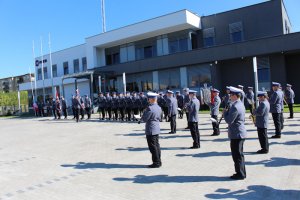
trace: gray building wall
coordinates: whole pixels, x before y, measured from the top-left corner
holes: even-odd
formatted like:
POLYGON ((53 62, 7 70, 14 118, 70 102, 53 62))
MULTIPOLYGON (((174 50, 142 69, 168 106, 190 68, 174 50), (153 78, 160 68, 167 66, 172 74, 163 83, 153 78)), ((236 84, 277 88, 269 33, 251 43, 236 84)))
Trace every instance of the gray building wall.
POLYGON ((298 103, 300 103, 300 81, 299 77, 300 73, 300 52, 285 56, 286 66, 287 79, 286 82, 293 85, 292 89, 293 89, 296 94, 295 102, 298 103))
POLYGON ((215 39, 215 45, 219 45, 231 43, 230 39, 229 24, 237 22, 242 22, 243 26, 243 30, 244 40, 250 40, 270 36, 280 35, 284 33, 283 30, 283 25, 282 21, 283 19, 281 10, 282 8, 281 0, 274 0, 250 6, 217 14, 202 17, 201 21, 202 25, 202 29, 210 28, 214 27, 216 36, 215 39))

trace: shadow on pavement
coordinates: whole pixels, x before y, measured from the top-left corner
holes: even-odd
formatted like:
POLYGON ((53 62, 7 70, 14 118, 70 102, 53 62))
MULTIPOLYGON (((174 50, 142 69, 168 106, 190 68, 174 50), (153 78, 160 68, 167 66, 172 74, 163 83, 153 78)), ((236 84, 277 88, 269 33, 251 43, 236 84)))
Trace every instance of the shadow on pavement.
POLYGON ((191 154, 178 154, 175 156, 182 157, 188 157, 188 156, 200 158, 207 157, 211 157, 226 156, 231 156, 231 152, 205 152, 207 153, 191 154))
POLYGON ((279 199, 300 199, 300 191, 298 190, 283 190, 275 189, 271 187, 262 185, 251 185, 253 186, 248 186, 247 189, 232 191, 228 189, 225 189, 221 188, 215 191, 215 193, 211 194, 207 194, 204 196, 210 199, 233 199, 240 200, 245 199, 249 200, 256 199, 264 199, 268 200, 279 199))
POLYGON ((150 176, 142 175, 136 175, 136 176, 132 178, 128 178, 118 177, 113 179, 113 180, 118 181, 131 181, 134 183, 143 184, 162 183, 190 183, 209 182, 217 182, 232 181, 227 177, 207 176, 179 176, 159 175, 150 176))
POLYGON ((289 145, 287 146, 296 145, 300 145, 300 141, 290 141, 286 142, 282 142, 284 143, 276 142, 272 142, 268 144, 270 145, 289 145))
POLYGON ((100 163, 91 163, 79 162, 76 164, 64 164, 60 166, 64 167, 68 167, 76 169, 109 169, 126 168, 143 168, 147 167, 144 165, 140 165, 124 164, 118 164, 100 163))
MULTIPOLYGON (((144 151, 149 151, 149 149, 148 148, 140 147, 129 147, 125 148, 118 148, 114 150, 121 151, 131 151, 135 152, 144 151)), ((187 149, 189 148, 181 147, 161 147, 161 150, 180 150, 187 149)))
POLYGON ((300 165, 300 160, 296 159, 282 158, 278 157, 274 157, 269 160, 265 160, 256 162, 246 162, 246 165, 264 165, 266 167, 277 167, 292 166, 296 166, 300 165))

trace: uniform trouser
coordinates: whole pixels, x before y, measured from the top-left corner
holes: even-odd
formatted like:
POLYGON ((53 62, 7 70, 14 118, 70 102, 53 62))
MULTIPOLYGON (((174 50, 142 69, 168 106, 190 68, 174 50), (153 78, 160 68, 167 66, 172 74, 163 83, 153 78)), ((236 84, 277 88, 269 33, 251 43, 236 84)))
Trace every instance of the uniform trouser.
POLYGON ((183 117, 183 107, 178 107, 181 109, 178 114, 179 114, 179 118, 182 119, 183 117))
POLYGON ((176 133, 176 115, 173 115, 169 117, 170 122, 171 132, 176 133))
POLYGON ((55 109, 52 110, 54 118, 56 119, 57 118, 56 111, 55 109))
POLYGON ((159 141, 159 135, 148 135, 146 136, 149 149, 152 155, 152 161, 154 165, 161 165, 161 153, 159 141))
POLYGON ((76 112, 75 114, 76 110, 74 107, 73 108, 72 106, 73 119, 76 118, 76 112))
POLYGON ((134 108, 133 111, 134 115, 138 115, 139 109, 138 108, 134 108))
POLYGON ((62 110, 65 118, 67 118, 67 109, 65 108, 63 109, 62 110))
POLYGON ((123 108, 119 108, 120 114, 121 121, 122 120, 124 120, 125 116, 125 109, 123 108))
POLYGON ((114 118, 116 120, 118 120, 118 108, 113 108, 114 118))
POLYGON ((140 117, 141 115, 142 117, 143 111, 144 113, 144 108, 139 108, 140 117))
POLYGON ((290 118, 293 118, 294 114, 293 109, 293 104, 288 104, 290 114, 290 118))
POLYGON ((193 147, 200 147, 200 136, 198 126, 198 122, 188 122, 188 125, 190 129, 191 135, 193 139, 193 147))
POLYGON ((168 120, 168 107, 163 107, 164 116, 164 120, 165 118, 167 122, 168 120))
POLYGON ((188 127, 189 129, 189 120, 188 122, 189 118, 189 114, 190 113, 186 112, 186 116, 188 124, 187 128, 188 127))
POLYGON ((91 116, 91 108, 90 107, 86 107, 85 110, 88 117, 89 120, 91 116))
POLYGON ((131 119, 131 108, 126 108, 127 116, 127 120, 130 121, 131 119))
POLYGON ((82 108, 80 109, 81 119, 85 118, 84 117, 84 113, 85 115, 84 110, 83 108, 82 108))
POLYGON ((74 108, 74 118, 75 116, 77 123, 79 121, 79 117, 80 109, 76 108, 74 108))
POLYGON ((59 120, 61 117, 61 111, 60 110, 56 110, 56 112, 59 120))
POLYGON ((283 109, 281 114, 280 112, 280 117, 281 127, 281 131, 284 127, 284 122, 283 109))
POLYGON ((275 128, 275 134, 277 135, 281 135, 281 118, 280 120, 281 116, 281 113, 272 113, 272 117, 274 122, 275 128))
POLYGON ((213 132, 215 135, 219 135, 220 133, 218 120, 218 116, 216 115, 211 115, 211 117, 215 119, 217 122, 212 122, 213 132))
POLYGON ((248 107, 250 111, 251 115, 253 115, 253 108, 251 104, 249 104, 248 107))
POLYGON ((99 109, 100 113, 98 114, 102 114, 102 119, 105 119, 105 108, 104 107, 100 107, 99 109))
POLYGON ((246 178, 245 160, 244 157, 243 150, 243 146, 245 139, 231 139, 231 142, 230 142, 232 157, 234 162, 235 170, 236 174, 239 176, 246 178))
POLYGON ((258 136, 259 140, 262 150, 267 151, 268 153, 269 149, 269 145, 267 133, 267 128, 257 128, 258 136))
POLYGON ((108 114, 108 119, 111 119, 112 117, 112 111, 111 107, 107 107, 106 109, 108 114))

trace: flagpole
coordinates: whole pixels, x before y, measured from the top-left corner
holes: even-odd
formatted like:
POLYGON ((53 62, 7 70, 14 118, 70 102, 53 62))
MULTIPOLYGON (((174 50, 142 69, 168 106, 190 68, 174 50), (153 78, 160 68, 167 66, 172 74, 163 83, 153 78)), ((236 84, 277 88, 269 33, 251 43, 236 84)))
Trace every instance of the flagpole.
POLYGON ((51 79, 52 89, 51 87, 52 91, 52 95, 54 99, 54 91, 53 76, 53 72, 52 59, 51 44, 51 37, 49 32, 49 51, 50 55, 49 53, 50 57, 50 65, 51 75, 51 79))
POLYGON ((37 72, 35 60, 36 59, 35 56, 34 41, 33 39, 33 48, 32 46, 33 54, 33 59, 34 63, 33 67, 34 65, 35 77, 35 92, 33 101, 37 101, 34 99, 37 98, 37 80, 36 82, 37 78, 37 73, 35 72, 37 72))
POLYGON ((42 42, 43 44, 42 37, 40 37, 41 47, 41 51, 42 65, 42 76, 43 90, 43 102, 45 102, 45 92, 44 77, 44 61, 43 52, 42 47, 43 49, 42 42))
POLYGON ((106 32, 106 25, 105 10, 105 4, 104 0, 101 0, 101 7, 102 13, 101 11, 102 17, 102 29, 103 33, 106 32))
POLYGON ((32 94, 33 102, 35 97, 33 90, 32 78, 31 73, 31 69, 29 66, 29 72, 31 87, 32 94))

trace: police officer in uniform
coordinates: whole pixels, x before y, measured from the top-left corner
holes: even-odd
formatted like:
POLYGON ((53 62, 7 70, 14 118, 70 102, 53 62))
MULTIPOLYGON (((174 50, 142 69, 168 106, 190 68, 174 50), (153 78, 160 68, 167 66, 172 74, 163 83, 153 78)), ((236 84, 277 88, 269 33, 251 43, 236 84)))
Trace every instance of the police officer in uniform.
POLYGON ((72 95, 72 100, 71 101, 72 105, 71 106, 73 115, 73 119, 77 118, 76 117, 76 115, 75 111, 76 113, 75 108, 76 110, 75 105, 75 97, 76 96, 72 95))
POLYGON ((85 111, 84 98, 82 97, 80 97, 80 101, 81 107, 80 108, 81 120, 83 120, 84 119, 85 111))
POLYGON ((58 119, 61 119, 61 104, 59 99, 57 96, 56 101, 56 113, 58 117, 58 119))
POLYGON ((84 106, 85 104, 85 110, 87 114, 89 120, 91 117, 91 111, 92 105, 91 100, 88 95, 85 95, 84 106))
POLYGON ((126 95, 125 99, 126 105, 127 121, 131 121, 132 117, 131 113, 132 111, 132 103, 133 105, 131 94, 130 96, 130 92, 127 92, 126 95))
POLYGON ((74 110, 74 115, 76 119, 76 122, 80 121, 79 120, 79 116, 80 112, 82 106, 80 102, 80 97, 78 94, 74 99, 73 104, 74 108, 75 112, 74 110))
POLYGON ((275 127, 275 135, 271 137, 273 138, 281 138, 281 129, 282 124, 281 120, 282 106, 282 101, 283 101, 281 92, 279 90, 280 84, 276 82, 272 82, 272 88, 273 92, 271 93, 269 101, 270 105, 270 111, 272 114, 273 119, 275 127))
POLYGON ((167 97, 168 97, 167 101, 168 111, 168 117, 170 122, 171 132, 170 130, 169 134, 175 134, 176 132, 176 118, 178 113, 178 109, 177 100, 174 98, 173 93, 174 95, 173 91, 168 90, 167 93, 167 97))
POLYGON ((145 128, 145 132, 149 149, 152 155, 152 164, 147 167, 152 168, 157 168, 161 167, 162 164, 161 159, 161 153, 159 141, 160 127, 160 121, 162 109, 158 106, 157 102, 157 98, 158 94, 150 92, 147 93, 149 103, 148 107, 143 114, 141 120, 142 121, 146 123, 145 128))
POLYGON ((187 104, 188 105, 190 101, 189 92, 189 88, 185 88, 183 89, 184 103, 184 109, 186 113, 186 116, 188 124, 186 128, 184 129, 190 129, 189 124, 189 115, 188 111, 189 112, 187 108, 187 104))
POLYGON ((114 115, 113 119, 117 121, 118 119, 118 98, 115 91, 114 93, 113 91, 112 101, 111 106, 112 104, 112 110, 114 115))
POLYGON ((106 98, 101 91, 99 94, 98 101, 99 117, 101 120, 105 120, 105 112, 106 102, 106 98), (102 116, 102 117, 100 116, 101 114, 102 116))
POLYGON ((108 116, 108 120, 111 120, 112 116, 112 97, 111 97, 109 92, 107 92, 106 95, 106 109, 108 116))
POLYGON ((281 99, 281 112, 282 110, 280 118, 281 126, 281 130, 283 130, 284 126, 284 114, 283 116, 284 110, 284 93, 282 89, 281 84, 279 87, 279 91, 282 98, 281 99))
POLYGON ((120 120, 123 121, 125 120, 125 113, 126 103, 125 98, 123 93, 121 93, 119 94, 118 103, 118 107, 120 114, 120 120))
POLYGON ((138 115, 139 113, 139 100, 140 102, 139 97, 136 92, 133 92, 132 100, 133 104, 132 103, 132 108, 134 115, 138 115))
POLYGON ((261 146, 261 150, 258 150, 257 153, 260 154, 267 154, 269 151, 269 145, 267 133, 269 118, 270 105, 267 99, 267 92, 262 91, 258 91, 257 95, 259 99, 259 105, 257 109, 255 110, 254 114, 256 117, 256 124, 258 135, 259 141, 261 146))
POLYGON ((198 114, 200 107, 200 103, 198 99, 196 97, 196 92, 198 91, 193 90, 189 90, 189 96, 190 100, 188 104, 187 105, 188 121, 188 126, 190 129, 191 135, 193 139, 193 146, 189 148, 193 149, 197 149, 200 148, 200 136, 198 126, 198 120, 199 122, 198 114))
POLYGON ((215 120, 212 123, 213 130, 213 134, 210 136, 216 136, 220 135, 220 132, 218 120, 219 110, 221 102, 221 100, 219 96, 220 91, 216 89, 212 89, 211 91, 213 96, 213 101, 209 104, 211 117, 215 120))
POLYGON ((67 115, 68 117, 67 112, 67 106, 65 98, 62 96, 61 98, 61 102, 62 110, 64 117, 64 119, 67 119, 67 115))
POLYGON ((180 94, 180 91, 176 91, 176 97, 179 110, 180 109, 178 113, 179 114, 179 118, 182 119, 183 117, 183 111, 184 103, 184 99, 183 95, 180 94))
POLYGON ((57 119, 56 110, 56 103, 55 99, 53 99, 52 104, 52 112, 54 116, 54 119, 57 119))
POLYGON ((242 94, 242 90, 234 87, 230 87, 231 95, 230 94, 231 103, 230 107, 226 110, 224 112, 224 118, 226 122, 228 125, 228 134, 230 141, 231 150, 232 156, 234 162, 235 170, 236 174, 233 175, 229 178, 236 180, 242 180, 246 178, 245 159, 244 160, 243 148, 244 142, 247 135, 247 134, 244 123, 245 121, 245 107, 243 103, 241 102, 240 98, 242 94))
POLYGON ((248 108, 249 108, 251 115, 253 115, 253 109, 255 108, 253 108, 255 100, 254 102, 254 96, 253 87, 248 87, 248 91, 246 95, 248 108))
POLYGON ((285 94, 285 98, 288 105, 290 114, 289 119, 293 119, 294 116, 293 107, 295 95, 294 91, 292 90, 292 86, 291 84, 287 84, 286 87, 285 94))

